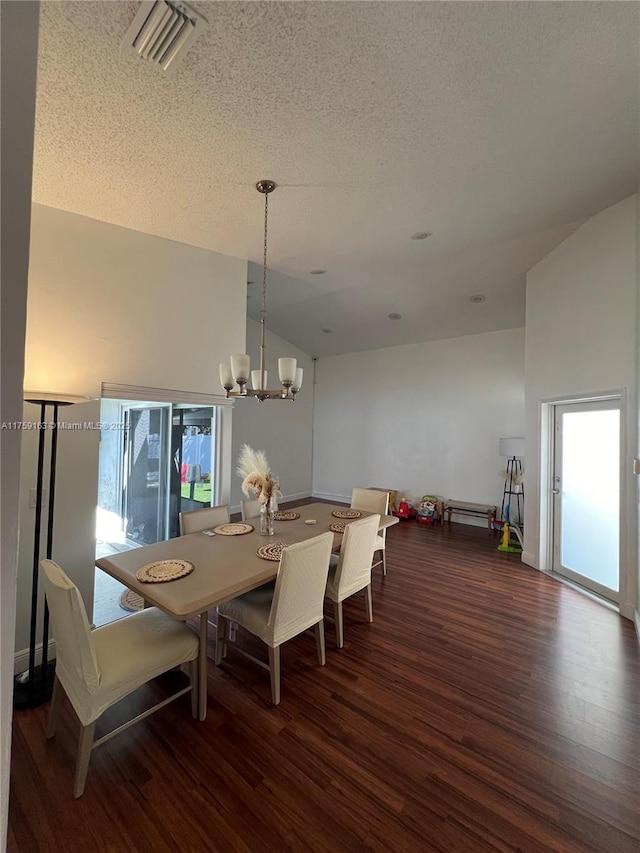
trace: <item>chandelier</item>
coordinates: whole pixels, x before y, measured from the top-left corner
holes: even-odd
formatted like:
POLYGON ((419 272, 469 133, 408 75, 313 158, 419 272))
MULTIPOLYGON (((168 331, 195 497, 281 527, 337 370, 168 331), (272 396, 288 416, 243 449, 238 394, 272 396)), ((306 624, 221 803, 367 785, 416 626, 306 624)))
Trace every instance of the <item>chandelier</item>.
POLYGON ((263 179, 256 184, 256 189, 265 195, 262 291, 262 308, 260 314, 261 335, 260 340, 260 358, 259 369, 250 371, 250 358, 248 354, 230 355, 230 364, 220 363, 220 382, 226 392, 226 397, 254 397, 261 401, 268 399, 294 400, 302 385, 303 369, 298 367, 296 358, 278 358, 278 367, 279 377, 282 388, 278 390, 267 390, 267 371, 265 365, 265 326, 267 314, 266 305, 267 243, 268 231, 268 196, 277 186, 272 180, 263 179), (246 386, 251 375, 252 389, 246 386), (233 390, 237 384, 239 390, 233 390))

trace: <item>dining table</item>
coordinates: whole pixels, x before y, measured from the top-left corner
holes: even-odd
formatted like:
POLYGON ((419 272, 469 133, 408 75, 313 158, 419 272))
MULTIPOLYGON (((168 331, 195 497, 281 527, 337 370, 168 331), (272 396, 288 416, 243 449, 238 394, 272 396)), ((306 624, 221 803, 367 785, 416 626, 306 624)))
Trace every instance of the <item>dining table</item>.
MULTIPOLYGON (((342 522, 350 523, 348 518, 339 517, 350 509, 341 504, 311 503, 280 512, 298 517, 285 520, 275 520, 273 536, 260 535, 258 519, 249 519, 244 528, 251 527, 250 531, 233 535, 203 531, 116 553, 96 560, 96 566, 142 597, 147 606, 154 606, 181 622, 194 618, 199 619, 198 715, 200 720, 206 719, 207 699, 207 654, 208 610, 273 580, 277 574, 279 562, 259 557, 258 551, 264 544, 281 543, 285 546, 304 541, 328 531, 342 522), (147 566, 164 561, 174 561, 194 567, 189 573, 169 581, 157 582, 140 581, 136 574, 147 566)), ((380 531, 399 522, 396 516, 385 515, 380 517, 380 531)), ((334 529, 334 552, 340 549, 343 533, 334 529)), ((360 511, 360 517, 367 517, 375 513, 360 511)))

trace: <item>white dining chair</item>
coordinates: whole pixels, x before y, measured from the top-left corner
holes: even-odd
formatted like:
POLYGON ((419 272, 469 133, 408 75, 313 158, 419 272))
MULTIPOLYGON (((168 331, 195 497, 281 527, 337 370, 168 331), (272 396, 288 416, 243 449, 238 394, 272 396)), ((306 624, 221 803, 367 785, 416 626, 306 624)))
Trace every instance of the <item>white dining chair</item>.
POLYGON ((311 539, 289 546, 283 550, 274 587, 267 584, 218 606, 218 623, 216 641, 215 662, 218 666, 226 654, 226 644, 230 642, 228 624, 232 620, 263 641, 268 647, 269 665, 234 644, 239 652, 270 672, 272 702, 277 705, 280 701, 280 645, 310 628, 315 627, 318 661, 321 666, 326 662, 323 615, 323 605, 334 534, 327 532, 311 539))
MULTIPOLYGON (((181 512, 179 515, 180 535, 186 535, 200 532, 204 530, 208 530, 216 526, 230 522, 230 511, 228 505, 219 505, 212 507, 206 507, 202 509, 181 512)), ((213 628, 216 624, 207 618, 213 628)))
POLYGON ((201 509, 183 512, 179 513, 180 535, 186 535, 202 531, 221 524, 229 523, 230 519, 229 505, 219 505, 212 507, 206 507, 201 509))
POLYGON ((41 563, 53 634, 56 644, 56 669, 46 737, 51 738, 55 733, 62 689, 67 696, 81 724, 76 763, 73 795, 77 798, 83 794, 92 750, 185 693, 191 692, 191 710, 195 719, 198 715, 198 690, 197 667, 199 646, 198 637, 183 623, 173 619, 153 606, 91 631, 81 594, 59 565, 48 559, 41 563), (184 663, 189 663, 189 685, 96 740, 94 734, 96 723, 104 711, 152 679, 184 663))
MULTIPOLYGON (((260 501, 256 499, 241 500, 241 506, 242 520, 246 522, 251 519, 259 517, 261 505, 260 501)), ((277 497, 274 494, 271 499, 271 505, 274 510, 278 509, 277 497)))
MULTIPOLYGON (((378 513, 381 517, 388 514, 389 496, 388 492, 383 492, 371 489, 359 488, 354 488, 352 491, 351 508, 369 512, 378 513)), ((387 575, 385 550, 386 548, 386 529, 384 529, 377 534, 375 552, 381 551, 382 555, 382 559, 373 564, 372 569, 382 564, 383 575, 387 575)))
POLYGON ((334 606, 336 642, 338 648, 342 648, 344 644, 343 609, 342 604, 344 600, 361 591, 365 590, 365 606, 367 622, 373 622, 371 587, 371 579, 373 555, 376 547, 377 533, 380 521, 379 515, 373 515, 350 523, 346 526, 339 555, 332 555, 330 565, 325 596, 334 606))

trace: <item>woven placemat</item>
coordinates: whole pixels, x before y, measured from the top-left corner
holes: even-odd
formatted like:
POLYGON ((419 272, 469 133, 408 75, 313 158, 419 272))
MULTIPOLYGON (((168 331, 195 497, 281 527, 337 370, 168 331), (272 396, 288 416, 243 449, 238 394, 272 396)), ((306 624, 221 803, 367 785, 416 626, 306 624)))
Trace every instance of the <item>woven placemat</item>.
POLYGON ((355 519, 361 517, 362 513, 360 511, 353 509, 346 509, 344 510, 336 510, 332 512, 332 515, 337 518, 350 519, 355 519))
POLYGON ((299 513, 292 511, 276 511, 273 516, 274 519, 282 521, 291 520, 295 520, 301 517, 299 513))
POLYGON ((233 523, 228 523, 217 526, 213 529, 214 533, 221 535, 226 535, 230 536, 247 534, 253 531, 254 527, 250 524, 242 522, 235 522, 233 523))
POLYGON ((284 548, 288 547, 288 543, 279 542, 275 542, 259 547, 256 552, 259 557, 266 560, 275 561, 279 561, 284 548))
POLYGON ((140 568, 136 573, 136 577, 140 582, 147 583, 158 583, 171 581, 191 573, 194 568, 193 564, 185 560, 164 560, 148 564, 140 568))
POLYGON ((345 529, 347 525, 347 522, 335 522, 331 523, 329 529, 333 532, 340 533, 344 533, 345 529))
POLYGON ((123 609, 132 612, 136 612, 144 609, 144 598, 138 593, 127 588, 121 595, 119 603, 123 609))

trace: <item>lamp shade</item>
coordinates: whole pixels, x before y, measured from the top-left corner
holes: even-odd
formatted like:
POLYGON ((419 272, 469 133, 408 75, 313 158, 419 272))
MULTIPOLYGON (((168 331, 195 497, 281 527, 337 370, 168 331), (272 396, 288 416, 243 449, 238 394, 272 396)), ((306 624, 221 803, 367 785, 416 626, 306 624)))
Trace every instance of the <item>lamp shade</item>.
POLYGON ((231 370, 235 379, 238 384, 242 384, 246 383, 249 377, 250 369, 250 357, 245 354, 239 354, 237 355, 232 355, 230 360, 231 362, 231 370))
POLYGON ((525 454, 525 441, 524 437, 499 438, 499 456, 510 458, 517 457, 523 458, 525 454))
POLYGON ((259 369, 251 371, 252 386, 254 390, 266 390, 268 387, 268 373, 265 369, 264 374, 264 388, 262 388, 261 383, 261 371, 259 369))
POLYGON ((95 398, 87 396, 55 392, 31 391, 24 391, 24 401, 35 404, 44 404, 71 405, 90 401, 95 398))
POLYGON ((303 380, 303 368, 296 367, 296 377, 293 385, 293 389, 296 393, 301 389, 303 380))
POLYGON ((222 386, 232 388, 235 382, 231 368, 230 364, 226 363, 220 363, 219 369, 220 371, 220 381, 222 386))
POLYGON ((297 360, 294 358, 285 357, 278 359, 278 366, 280 382, 284 385, 287 382, 290 386, 294 383, 296 378, 297 360))

